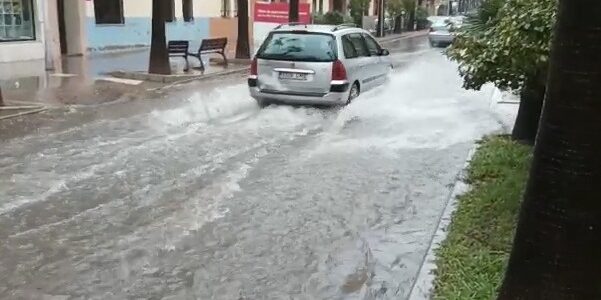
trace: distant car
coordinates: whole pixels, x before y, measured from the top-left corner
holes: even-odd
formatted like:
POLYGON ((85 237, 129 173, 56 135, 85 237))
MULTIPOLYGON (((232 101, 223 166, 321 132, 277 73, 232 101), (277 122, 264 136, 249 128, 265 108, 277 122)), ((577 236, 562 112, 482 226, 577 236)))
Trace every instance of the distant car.
POLYGON ((381 47, 377 41, 365 30, 348 25, 290 25, 277 26, 262 44, 252 62, 248 84, 251 96, 262 106, 275 102, 299 104, 342 105, 347 104, 361 93, 384 83, 392 67, 389 51, 381 47))
POLYGON ((433 47, 446 46, 451 45, 455 37, 451 30, 452 25, 448 22, 443 22, 445 23, 440 23, 432 24, 430 28, 428 36, 430 44, 433 47))

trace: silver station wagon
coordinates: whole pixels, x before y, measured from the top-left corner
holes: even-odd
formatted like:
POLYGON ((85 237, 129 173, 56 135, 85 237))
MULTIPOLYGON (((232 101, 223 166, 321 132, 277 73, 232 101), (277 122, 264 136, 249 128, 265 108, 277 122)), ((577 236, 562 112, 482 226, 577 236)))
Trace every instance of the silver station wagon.
POLYGON ((333 105, 344 105, 349 103, 361 93, 384 83, 392 68, 388 50, 384 49, 368 32, 353 25, 318 25, 288 24, 279 26, 272 30, 257 52, 252 62, 248 83, 251 95, 262 107, 274 103, 333 105))

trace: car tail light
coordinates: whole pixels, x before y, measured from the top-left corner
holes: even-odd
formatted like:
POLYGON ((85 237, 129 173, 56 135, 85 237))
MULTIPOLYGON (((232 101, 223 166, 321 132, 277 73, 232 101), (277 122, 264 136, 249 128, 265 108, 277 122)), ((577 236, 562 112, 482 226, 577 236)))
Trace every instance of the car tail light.
POLYGON ((343 64, 340 60, 337 60, 333 62, 332 69, 332 73, 331 80, 346 80, 347 78, 347 73, 345 68, 343 64))
POLYGON ((250 68, 250 76, 256 77, 258 75, 258 71, 257 58, 254 58, 251 63, 250 68))

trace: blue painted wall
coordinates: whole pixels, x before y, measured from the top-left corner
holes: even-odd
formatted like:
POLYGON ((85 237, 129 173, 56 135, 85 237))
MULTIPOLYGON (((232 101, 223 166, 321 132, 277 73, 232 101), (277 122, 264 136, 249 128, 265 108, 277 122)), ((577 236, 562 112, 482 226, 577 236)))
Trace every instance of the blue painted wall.
MULTIPOLYGON (((151 36, 151 18, 143 17, 125 17, 125 24, 117 25, 96 25, 94 16, 86 20, 88 50, 99 51, 123 48, 146 46, 150 46, 151 36)), ((196 17, 193 22, 185 22, 181 19, 170 23, 166 23, 167 36, 167 40, 190 40, 192 49, 199 47, 201 39, 209 37, 210 27, 210 18, 204 18, 196 17)))

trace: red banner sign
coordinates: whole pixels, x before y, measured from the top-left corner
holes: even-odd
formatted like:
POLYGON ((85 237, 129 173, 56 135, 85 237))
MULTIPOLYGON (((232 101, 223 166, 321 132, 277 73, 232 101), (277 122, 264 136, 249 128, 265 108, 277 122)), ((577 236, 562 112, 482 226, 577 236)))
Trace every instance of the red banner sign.
MULTIPOLYGON (((254 22, 276 23, 280 24, 284 23, 288 23, 289 19, 289 7, 288 3, 266 3, 256 2, 254 12, 254 22)), ((299 22, 306 24, 310 24, 310 5, 307 3, 299 3, 299 22)))

